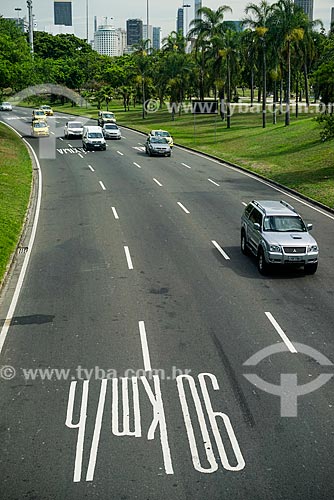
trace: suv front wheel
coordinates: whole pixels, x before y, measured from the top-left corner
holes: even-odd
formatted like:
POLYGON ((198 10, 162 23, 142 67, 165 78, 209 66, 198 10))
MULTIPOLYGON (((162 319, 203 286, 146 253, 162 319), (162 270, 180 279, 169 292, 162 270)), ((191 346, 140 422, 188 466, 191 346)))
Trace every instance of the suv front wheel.
POLYGON ((318 262, 315 263, 307 264, 304 266, 305 273, 310 275, 315 274, 316 270, 317 272, 318 262))

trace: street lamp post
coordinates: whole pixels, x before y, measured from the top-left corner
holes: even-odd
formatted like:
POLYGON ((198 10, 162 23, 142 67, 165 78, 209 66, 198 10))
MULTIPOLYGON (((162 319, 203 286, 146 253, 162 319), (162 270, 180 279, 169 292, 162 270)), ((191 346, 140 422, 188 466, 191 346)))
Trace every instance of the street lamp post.
POLYGON ((20 16, 20 12, 23 10, 20 8, 16 8, 13 10, 17 11, 17 25, 19 28, 20 16))
POLYGON ((33 24, 32 5, 32 0, 27 0, 28 13, 29 25, 29 35, 30 51, 33 58, 34 51, 33 40, 33 24))

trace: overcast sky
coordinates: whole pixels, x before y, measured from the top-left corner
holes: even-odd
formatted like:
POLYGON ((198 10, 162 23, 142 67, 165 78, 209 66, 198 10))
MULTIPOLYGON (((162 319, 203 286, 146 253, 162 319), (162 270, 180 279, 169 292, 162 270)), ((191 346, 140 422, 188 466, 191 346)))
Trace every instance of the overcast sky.
MULTIPOLYGON (((89 32, 90 40, 93 36, 93 22, 94 16, 102 17, 108 16, 108 23, 112 23, 116 27, 125 28, 125 21, 129 18, 141 18, 146 25, 146 10, 147 0, 88 0, 89 10, 89 32)), ((187 9, 189 22, 194 16, 194 0, 149 0, 149 24, 162 27, 162 37, 175 30, 177 9, 184 3, 192 5, 187 9)), ((42 30, 48 25, 53 24, 53 0, 33 0, 33 11, 37 25, 37 29, 42 30)), ((86 38, 86 0, 72 0, 72 11, 75 36, 86 38)), ((202 4, 216 10, 221 4, 226 4, 232 7, 234 13, 226 15, 226 19, 238 20, 242 18, 245 6, 250 0, 203 0, 202 4)), ((26 0, 0 0, 0 15, 7 17, 16 17, 18 13, 14 8, 21 8, 21 16, 27 15, 27 9, 26 0)), ((314 18, 320 18, 324 23, 327 30, 329 28, 331 7, 334 7, 334 0, 314 0, 314 18)), ((255 3, 259 3, 259 0, 251 0, 255 3)))

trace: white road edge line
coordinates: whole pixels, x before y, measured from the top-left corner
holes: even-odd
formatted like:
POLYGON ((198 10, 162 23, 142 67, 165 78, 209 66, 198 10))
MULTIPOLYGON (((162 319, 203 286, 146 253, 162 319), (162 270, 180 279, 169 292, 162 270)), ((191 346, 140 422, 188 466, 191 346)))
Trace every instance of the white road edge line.
POLYGON ((117 152, 118 154, 123 156, 124 154, 122 152, 118 151, 117 152))
POLYGON ((282 329, 277 322, 270 312, 265 312, 265 314, 276 330, 291 353, 296 353, 298 352, 282 329))
POLYGON ((113 214, 115 218, 115 219, 119 219, 119 217, 115 207, 111 207, 113 212, 113 214))
MULTIPOLYGON (((30 257, 36 234, 40 210, 41 203, 42 187, 42 175, 40 166, 39 161, 35 152, 30 144, 24 139, 23 140, 30 149, 33 155, 37 165, 38 175, 39 181, 36 208, 32 230, 29 241, 28 246, 28 250, 25 256, 13 297, 4 323, 1 330, 0 337, 0 353, 1 353, 8 331, 10 324, 15 312, 16 307, 29 261, 30 257)), ((14 128, 13 130, 17 133, 14 128)), ((19 133, 18 135, 22 137, 19 133)))
POLYGON ((132 163, 139 168, 141 168, 141 166, 135 162, 132 163))
POLYGON ((145 325, 144 321, 139 321, 139 328, 141 343, 143 356, 144 366, 145 371, 152 371, 151 364, 149 351, 146 332, 145 325))
POLYGON ((125 253, 128 266, 128 267, 131 271, 133 268, 133 266, 129 250, 128 246, 124 246, 124 249, 125 253))
POLYGON ((95 172, 94 168, 90 165, 88 165, 89 169, 93 172, 95 172))
POLYGON ((226 260, 230 260, 230 258, 226 253, 215 240, 212 240, 211 242, 226 260))
POLYGON ((155 178, 153 178, 153 181, 156 182, 157 185, 161 187, 164 186, 155 178))
POLYGON ((212 179, 208 178, 208 181, 215 185, 219 187, 220 185, 214 181, 212 179))
POLYGON ((106 190, 106 188, 101 180, 100 182, 99 180, 99 183, 102 189, 105 190, 106 190))
POLYGON ((185 206, 181 204, 183 203, 178 202, 176 203, 181 207, 182 211, 183 209, 185 213, 190 214, 190 212, 184 207, 185 206))
POLYGON ((189 169, 193 168, 192 167, 184 163, 182 163, 180 164, 189 169))

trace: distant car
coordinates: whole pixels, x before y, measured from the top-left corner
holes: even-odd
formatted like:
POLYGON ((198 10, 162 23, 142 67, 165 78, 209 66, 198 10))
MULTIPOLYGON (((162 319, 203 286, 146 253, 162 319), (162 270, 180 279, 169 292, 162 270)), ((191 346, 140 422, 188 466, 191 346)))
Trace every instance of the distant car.
POLYGON ((67 121, 64 127, 64 134, 65 138, 69 138, 71 136, 81 138, 83 133, 83 125, 81 122, 75 121, 69 121, 68 123, 67 121))
POLYGON ((34 137, 48 137, 49 135, 49 127, 45 121, 40 120, 36 120, 32 122, 31 135, 34 137))
POLYGON ((82 146, 84 150, 106 150, 106 142, 102 132, 102 128, 98 126, 85 126, 83 131, 82 142, 82 146))
POLYGON ((165 137, 153 136, 154 137, 149 136, 146 141, 145 145, 145 149, 146 153, 150 156, 156 155, 157 156, 171 156, 171 148, 166 138, 165 137))
POLYGON ((114 114, 114 113, 106 111, 99 111, 98 116, 98 125, 102 127, 107 123, 116 123, 116 118, 114 114))
POLYGON ((120 140, 121 138, 121 132, 119 128, 116 124, 112 123, 105 123, 102 129, 104 137, 107 139, 116 139, 120 140))
POLYGON ((303 266, 306 274, 313 274, 317 271, 319 250, 316 240, 308 233, 312 228, 312 224, 305 224, 301 217, 291 205, 284 201, 254 200, 245 207, 241 220, 241 251, 245 254, 252 252, 257 259, 258 267, 261 274, 265 274, 270 265, 292 265, 303 266))
POLYGON ((164 137, 168 140, 167 141, 171 148, 172 148, 174 144, 173 142, 173 138, 169 132, 165 130, 160 130, 160 129, 158 130, 151 130, 149 135, 152 137, 164 137))
POLYGON ((12 111, 12 107, 11 103, 7 102, 2 102, 0 105, 0 111, 12 111))
POLYGON ((46 115, 43 110, 39 109, 34 109, 32 112, 32 122, 38 120, 42 121, 46 121, 46 115))
POLYGON ((42 109, 47 116, 53 116, 54 114, 53 109, 48 105, 42 105, 41 104, 40 109, 42 109))

